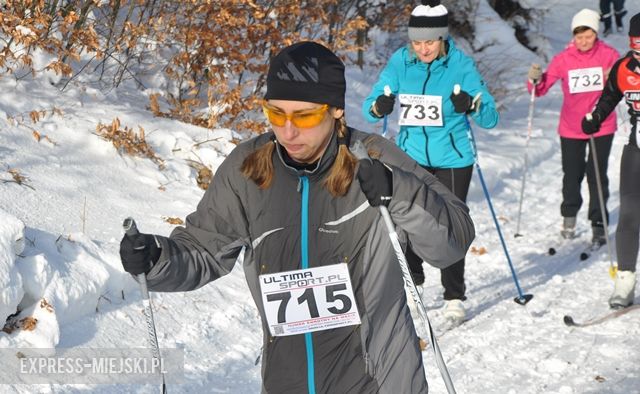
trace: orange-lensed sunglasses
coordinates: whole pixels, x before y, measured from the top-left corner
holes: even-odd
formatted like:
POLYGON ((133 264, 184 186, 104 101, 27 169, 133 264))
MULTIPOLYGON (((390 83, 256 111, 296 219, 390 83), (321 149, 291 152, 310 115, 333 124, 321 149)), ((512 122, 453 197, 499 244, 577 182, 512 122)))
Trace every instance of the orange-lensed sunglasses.
POLYGON ((288 114, 275 107, 271 106, 265 101, 264 101, 262 106, 264 114, 272 125, 279 127, 284 127, 288 119, 293 125, 299 128, 311 128, 317 126, 322 122, 329 107, 329 105, 325 104, 317 108, 308 110, 296 111, 291 114, 288 114))

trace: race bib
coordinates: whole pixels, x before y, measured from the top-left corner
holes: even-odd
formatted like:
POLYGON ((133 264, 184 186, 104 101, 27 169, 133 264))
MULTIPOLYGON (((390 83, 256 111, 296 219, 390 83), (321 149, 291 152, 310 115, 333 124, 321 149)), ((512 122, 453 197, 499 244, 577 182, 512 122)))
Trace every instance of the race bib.
POLYGON ((399 125, 404 126, 443 126, 442 107, 442 96, 421 95, 401 94, 398 96, 401 110, 399 118, 399 125))
POLYGON ((270 332, 274 336, 287 336, 360 324, 360 319, 346 263, 332 265, 299 270, 260 275, 259 278, 264 308, 270 332))
POLYGON ((591 68, 577 69, 569 71, 569 79, 568 81, 570 94, 599 91, 603 90, 604 84, 603 72, 602 67, 593 67, 591 68))

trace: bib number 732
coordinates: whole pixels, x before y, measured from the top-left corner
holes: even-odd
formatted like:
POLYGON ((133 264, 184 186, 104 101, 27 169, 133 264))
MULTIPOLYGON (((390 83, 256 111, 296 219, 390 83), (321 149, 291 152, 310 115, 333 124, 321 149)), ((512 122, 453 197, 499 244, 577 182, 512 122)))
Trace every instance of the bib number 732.
POLYGON ((593 67, 591 68, 575 69, 569 71, 569 79, 568 81, 570 93, 583 93, 603 90, 604 84, 603 71, 602 67, 593 67))
POLYGON ((275 336, 292 335, 352 325, 360 324, 359 316, 346 263, 273 274, 266 274, 259 277, 265 313, 271 334, 275 336))

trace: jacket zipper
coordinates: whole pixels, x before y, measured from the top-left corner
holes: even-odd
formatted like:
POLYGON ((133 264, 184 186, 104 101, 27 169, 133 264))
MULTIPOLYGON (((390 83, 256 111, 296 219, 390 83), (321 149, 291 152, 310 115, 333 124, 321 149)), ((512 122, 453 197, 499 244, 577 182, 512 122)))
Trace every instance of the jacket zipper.
MULTIPOLYGON (((428 168, 429 167, 431 167, 431 163, 428 148, 428 141, 429 139, 426 130, 426 126, 422 126, 423 136, 424 134, 425 140, 425 156, 428 168)), ((422 90, 422 94, 425 95, 426 93, 426 86, 430 78, 430 70, 431 64, 427 64, 427 76, 423 85, 422 90)))
POLYGON ((451 132, 449 135, 451 143, 452 146, 454 150, 458 155, 461 158, 463 158, 463 156, 456 146, 454 140, 454 138, 451 132))
MULTIPOLYGON (((309 266, 308 245, 309 210, 309 179, 305 176, 301 176, 299 179, 299 190, 302 195, 301 218, 301 268, 306 270, 309 266)), ((308 393, 311 394, 316 394, 315 385, 315 367, 314 362, 313 339, 311 333, 305 333, 305 345, 307 357, 307 371, 308 393)))

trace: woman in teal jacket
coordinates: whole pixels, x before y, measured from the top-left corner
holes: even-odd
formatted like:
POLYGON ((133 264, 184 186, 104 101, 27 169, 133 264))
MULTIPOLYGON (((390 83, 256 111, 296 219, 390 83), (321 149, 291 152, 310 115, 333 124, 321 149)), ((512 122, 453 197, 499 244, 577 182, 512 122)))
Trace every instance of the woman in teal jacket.
MULTIPOLYGON (((399 122, 400 130, 395 142, 400 148, 452 190, 457 197, 466 202, 475 157, 472 145, 469 139, 467 117, 471 117, 481 128, 494 128, 499 118, 494 99, 488 91, 472 59, 459 50, 448 35, 447 9, 437 1, 423 1, 423 5, 416 7, 411 14, 408 32, 410 44, 394 53, 362 106, 363 116, 370 122, 377 122, 392 112, 397 100, 400 104, 399 122), (453 93, 456 84, 462 89, 457 95, 453 93)), ((441 281, 444 288, 445 316, 458 324, 465 320, 465 310, 461 301, 465 300, 464 263, 463 259, 455 264, 441 271, 441 281)), ((408 248, 407 257, 417 284, 424 282, 421 260, 408 248)))

